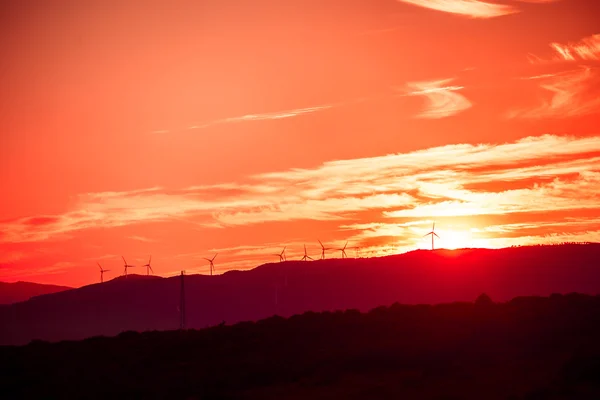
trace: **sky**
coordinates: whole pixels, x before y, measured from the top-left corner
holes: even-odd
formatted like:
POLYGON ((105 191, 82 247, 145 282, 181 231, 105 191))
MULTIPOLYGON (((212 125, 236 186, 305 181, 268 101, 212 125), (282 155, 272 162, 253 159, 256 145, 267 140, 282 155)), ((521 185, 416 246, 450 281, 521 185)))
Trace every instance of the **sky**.
POLYGON ((214 254, 216 274, 275 261, 285 245, 288 260, 302 258, 305 243, 310 257, 320 257, 320 239, 327 248, 326 257, 339 257, 346 241, 348 257, 377 256, 431 248, 429 233, 435 220, 436 248, 499 247, 569 241, 600 241, 600 1, 591 0, 295 0, 98 1, 0 2, 0 246, 0 281, 22 280, 76 286, 99 282, 99 261, 108 280, 123 274, 123 259, 137 266, 128 272, 141 274, 151 254, 154 273, 165 277, 185 272, 207 274, 214 254))

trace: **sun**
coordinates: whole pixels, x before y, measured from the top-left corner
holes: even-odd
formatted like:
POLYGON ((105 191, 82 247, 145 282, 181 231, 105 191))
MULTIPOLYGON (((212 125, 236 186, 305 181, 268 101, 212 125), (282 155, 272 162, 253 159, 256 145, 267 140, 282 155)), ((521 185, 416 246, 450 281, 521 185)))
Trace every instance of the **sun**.
POLYGON ((453 249, 466 248, 473 247, 473 239, 470 231, 456 230, 448 230, 444 231, 440 230, 438 244, 436 247, 440 248, 453 249))
MULTIPOLYGON (((435 249, 452 249, 450 250, 465 248, 490 248, 491 244, 487 239, 474 237, 472 229, 444 229, 436 227, 435 232, 440 237, 435 237, 434 245, 435 249)), ((420 241, 419 248, 424 249, 431 249, 431 236, 426 236, 420 241)))

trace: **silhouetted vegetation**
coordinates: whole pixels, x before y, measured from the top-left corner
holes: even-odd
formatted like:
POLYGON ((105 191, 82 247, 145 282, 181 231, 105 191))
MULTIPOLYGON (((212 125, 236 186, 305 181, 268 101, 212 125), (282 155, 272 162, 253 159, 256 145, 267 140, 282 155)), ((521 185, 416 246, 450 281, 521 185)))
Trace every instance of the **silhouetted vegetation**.
POLYGON ((598 399, 600 393, 600 296, 554 294, 548 297, 519 297, 504 303, 494 302, 485 294, 475 301, 435 305, 400 305, 382 306, 365 313, 354 310, 302 314, 284 318, 276 316, 259 321, 217 326, 201 330, 174 331, 124 332, 113 338, 95 337, 77 342, 50 343, 35 341, 24 347, 0 347, 2 398, 167 398, 171 399, 288 398, 304 399, 361 398, 528 400, 539 399, 598 399))

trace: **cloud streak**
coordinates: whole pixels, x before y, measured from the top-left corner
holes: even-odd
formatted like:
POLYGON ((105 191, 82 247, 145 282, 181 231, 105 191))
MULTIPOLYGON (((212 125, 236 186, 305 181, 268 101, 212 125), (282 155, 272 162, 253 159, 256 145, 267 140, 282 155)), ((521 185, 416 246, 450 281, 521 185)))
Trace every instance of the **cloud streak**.
POLYGON ((550 45, 557 55, 559 59, 566 61, 575 61, 582 60, 586 61, 595 60, 600 60, 600 34, 596 34, 583 38, 579 42, 563 44, 555 42, 551 43, 550 45))
POLYGON ((552 42, 548 45, 552 50, 552 56, 549 58, 540 57, 534 54, 529 54, 528 59, 531 64, 564 63, 571 63, 576 62, 580 63, 585 62, 592 62, 600 60, 600 34, 595 34, 583 38, 578 41, 567 43, 552 42))
POLYGON ((539 106, 528 110, 517 110, 509 112, 509 118, 513 118, 517 117, 524 118, 570 117, 588 114, 600 110, 600 97, 597 96, 597 92, 600 87, 597 71, 588 67, 584 67, 579 69, 566 71, 554 74, 548 74, 527 78, 531 80, 539 81, 539 87, 551 94, 549 98, 545 99, 539 106))
POLYGON ((311 107, 293 109, 275 112, 256 114, 248 114, 240 116, 219 119, 197 125, 192 125, 187 129, 204 129, 215 125, 235 123, 254 121, 279 120, 314 113, 332 108, 341 105, 336 103, 337 104, 327 104, 311 107))
POLYGON ((398 1, 409 4, 438 11, 474 18, 492 18, 519 12, 518 8, 513 6, 475 0, 398 0, 398 1))
POLYGON ((522 214, 585 210, 592 212, 600 212, 600 137, 579 138, 566 136, 543 135, 502 144, 462 144, 442 146, 418 151, 367 158, 331 161, 310 169, 293 169, 250 176, 247 182, 169 190, 155 188, 128 192, 108 192, 83 194, 73 209, 56 216, 43 216, 44 224, 32 224, 33 216, 0 223, 0 242, 32 242, 62 238, 77 231, 100 228, 112 228, 143 223, 179 223, 182 219, 209 230, 211 225, 226 227, 300 220, 331 221, 339 226, 348 226, 348 221, 369 219, 380 222, 392 219, 407 222, 435 217, 450 217, 488 215, 504 216, 522 214))
POLYGON ((454 79, 437 80, 422 82, 414 82, 407 85, 410 88, 409 95, 416 96, 422 96, 426 98, 428 102, 426 110, 417 115, 417 118, 437 119, 444 118, 455 115, 470 108, 472 105, 466 97, 456 92, 464 88, 461 86, 448 86, 454 79))

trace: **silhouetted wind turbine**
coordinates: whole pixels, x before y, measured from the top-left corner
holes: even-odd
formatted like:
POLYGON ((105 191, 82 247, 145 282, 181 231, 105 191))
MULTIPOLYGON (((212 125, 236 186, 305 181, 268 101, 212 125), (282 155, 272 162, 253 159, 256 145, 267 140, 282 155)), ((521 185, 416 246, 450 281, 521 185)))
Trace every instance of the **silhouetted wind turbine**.
POLYGON ((280 261, 281 262, 286 261, 286 258, 285 253, 286 247, 284 247, 281 253, 277 254, 274 254, 274 256, 278 256, 280 261))
POLYGON ((105 272, 109 272, 111 270, 107 270, 103 269, 99 263, 97 263, 100 269, 101 283, 103 283, 103 275, 105 272))
POLYGON ((209 264, 210 275, 212 276, 215 269, 214 265, 214 261, 218 254, 217 252, 214 257, 212 259, 204 258, 205 260, 209 261, 210 265, 209 264))
POLYGON ((321 259, 325 259, 325 252, 326 250, 330 250, 332 248, 325 248, 321 241, 319 240, 318 240, 321 246, 322 250, 322 252, 321 259))
POLYGON ((151 270, 153 274, 154 273, 152 268, 151 265, 151 254, 149 260, 147 264, 146 264, 142 266, 147 268, 147 274, 148 276, 151 270))
POLYGON ((346 254, 345 250, 347 247, 348 241, 347 241, 344 246, 343 248, 337 249, 341 251, 342 258, 347 258, 347 254, 346 254))
POLYGON ((127 264, 127 263, 124 257, 122 256, 124 263, 124 274, 126 278, 128 275, 128 268, 131 268, 136 266, 132 265, 127 264))
POLYGON ((435 221, 433 224, 432 231, 424 235, 424 237, 431 235, 432 245, 432 250, 434 250, 434 236, 438 238, 441 238, 434 232, 435 228, 435 221))
POLYGON ((304 245, 304 255, 301 260, 301 261, 305 261, 309 259, 314 261, 314 259, 307 255, 306 245, 304 245))

